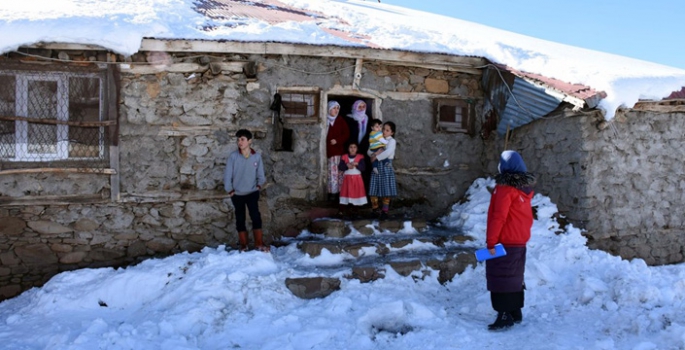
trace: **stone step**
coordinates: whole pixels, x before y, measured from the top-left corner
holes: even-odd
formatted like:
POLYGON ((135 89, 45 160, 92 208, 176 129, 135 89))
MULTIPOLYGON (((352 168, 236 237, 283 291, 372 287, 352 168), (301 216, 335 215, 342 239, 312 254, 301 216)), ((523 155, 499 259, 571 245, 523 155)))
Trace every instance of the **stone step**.
MULTIPOLYGON (((320 256, 324 248, 333 254, 341 254, 346 253, 356 258, 366 255, 370 253, 383 256, 388 254, 392 251, 416 251, 413 249, 405 249, 405 247, 418 243, 425 243, 433 246, 433 249, 443 249, 451 243, 461 245, 473 239, 472 238, 459 234, 451 236, 433 235, 400 235, 392 236, 388 235, 382 236, 352 238, 344 239, 318 239, 314 238, 307 240, 303 240, 296 243, 301 252, 308 255, 313 258, 320 256)), ((464 250, 465 248, 457 246, 457 249, 464 250)), ((431 248, 424 247, 420 250, 426 250, 431 248)))
MULTIPOLYGON (((348 279, 356 279, 363 283, 371 282, 375 280, 384 278, 387 272, 387 267, 391 268, 397 273, 405 277, 412 276, 415 280, 429 278, 436 278, 442 284, 452 280, 457 275, 462 273, 467 268, 476 265, 476 260, 472 252, 450 253, 440 258, 434 256, 428 259, 422 260, 415 257, 402 260, 390 260, 381 265, 381 261, 376 261, 372 264, 362 264, 351 267, 344 277, 348 279)), ((324 276, 313 277, 287 278, 286 285, 291 292, 301 298, 307 299, 325 297, 340 289, 340 280, 331 273, 324 276)))
POLYGON ((477 264, 474 253, 476 248, 468 243, 472 238, 452 228, 429 227, 425 220, 417 219, 392 218, 387 220, 362 219, 346 220, 327 218, 321 218, 313 221, 309 227, 309 231, 294 238, 287 238, 271 243, 277 247, 295 245, 300 252, 312 258, 320 257, 324 249, 333 254, 339 254, 341 258, 335 264, 328 259, 318 266, 315 259, 300 265, 296 262, 290 263, 294 268, 293 272, 311 276, 314 271, 320 277, 293 278, 288 281, 288 288, 300 297, 323 297, 335 291, 335 276, 343 276, 349 279, 357 279, 363 283, 386 277, 388 268, 403 276, 410 276, 415 279, 436 278, 441 284, 449 281, 469 267, 477 264))
POLYGON ((381 232, 385 231, 395 233, 402 231, 413 230, 419 232, 425 230, 428 226, 426 220, 420 219, 400 219, 378 220, 366 219, 346 220, 327 218, 313 220, 309 226, 309 232, 315 234, 322 234, 327 237, 336 238, 342 238, 348 236, 354 231, 367 236, 372 235, 376 232, 381 232))

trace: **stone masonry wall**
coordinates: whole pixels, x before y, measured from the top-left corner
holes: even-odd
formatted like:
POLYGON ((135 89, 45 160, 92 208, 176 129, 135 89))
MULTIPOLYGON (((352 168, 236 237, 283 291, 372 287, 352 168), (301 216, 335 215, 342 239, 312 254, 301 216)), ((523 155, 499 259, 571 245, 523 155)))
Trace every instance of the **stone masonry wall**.
POLYGON ((536 191, 549 196, 572 223, 585 229, 589 247, 604 250, 627 259, 643 258, 650 266, 684 262, 685 232, 682 213, 685 209, 685 180, 682 176, 685 151, 682 145, 685 140, 685 114, 628 110, 620 113, 608 124, 595 116, 579 116, 568 118, 551 118, 536 122, 516 130, 513 145, 520 150, 530 170, 540 176, 536 191))
MULTIPOLYGON (((28 288, 41 285, 55 273, 82 267, 123 266, 145 258, 201 249, 205 246, 232 245, 236 240, 232 205, 223 190, 223 172, 227 155, 236 148, 234 134, 238 128, 248 128, 255 134, 254 147, 264 155, 267 185, 261 192, 260 205, 267 236, 277 237, 288 232, 299 232, 311 219, 311 210, 324 195, 325 176, 322 172, 321 139, 325 131, 323 115, 318 122, 286 125, 293 130, 293 152, 276 152, 273 147, 275 131, 269 106, 278 88, 291 87, 319 88, 325 101, 327 95, 366 99, 379 108, 369 111, 375 117, 397 123, 398 149, 396 163, 400 196, 392 205, 405 209, 407 215, 420 215, 429 220, 442 214, 462 195, 474 179, 482 175, 484 143, 478 136, 482 94, 478 77, 462 73, 364 63, 363 76, 357 89, 352 88, 355 60, 340 58, 287 57, 254 55, 191 54, 166 57, 177 63, 194 63, 202 56, 205 65, 195 72, 176 73, 165 71, 146 73, 121 71, 120 87, 119 168, 121 201, 109 201, 109 176, 50 173, 0 176, 0 195, 4 197, 43 196, 44 202, 28 205, 0 205, 0 298, 10 297, 28 288), (434 113, 431 97, 449 95, 471 99, 477 112, 475 135, 434 132, 434 113), (241 71, 211 72, 205 60, 228 62, 256 62, 257 78, 249 78, 241 71), (60 201, 60 196, 103 194, 98 201, 71 204, 60 201)), ((140 53, 127 60, 134 63, 159 58, 160 53, 140 53)))

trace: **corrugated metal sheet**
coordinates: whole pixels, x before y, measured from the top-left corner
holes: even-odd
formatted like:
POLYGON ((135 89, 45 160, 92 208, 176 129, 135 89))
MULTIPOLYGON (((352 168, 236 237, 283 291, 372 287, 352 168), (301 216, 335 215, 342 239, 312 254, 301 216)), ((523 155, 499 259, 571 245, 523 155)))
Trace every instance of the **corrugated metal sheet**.
POLYGON ((553 111, 564 101, 571 103, 580 108, 594 108, 600 100, 607 95, 602 92, 598 92, 589 87, 583 85, 566 83, 539 75, 526 73, 501 65, 492 64, 483 72, 482 83, 489 100, 488 106, 497 112, 499 119, 497 130, 499 134, 506 134, 507 128, 511 130, 541 118, 553 111))
POLYGON ((586 85, 570 83, 538 74, 523 72, 508 67, 506 68, 516 75, 539 84, 544 85, 551 89, 585 102, 587 107, 594 108, 602 98, 606 97, 605 92, 599 92, 586 85))
POLYGON ((511 130, 543 117, 558 107, 562 100, 546 93, 545 88, 535 85, 505 70, 501 70, 496 66, 491 66, 483 72, 482 82, 485 91, 488 96, 489 104, 499 117, 499 122, 497 126, 497 132, 502 135, 506 133, 507 127, 511 130))
POLYGON ((563 95, 563 100, 572 104, 579 108, 593 108, 597 106, 601 99, 606 98, 606 93, 602 91, 597 91, 590 87, 582 84, 577 84, 565 82, 557 79, 548 77, 538 74, 525 72, 500 64, 491 64, 489 68, 496 69, 501 72, 506 72, 510 73, 514 76, 524 79, 534 85, 543 86, 548 90, 547 93, 551 95, 556 94, 563 95))
POLYGON ((497 128, 498 134, 505 134, 508 126, 510 130, 541 118, 551 112, 558 107, 562 100, 550 95, 546 93, 544 88, 536 86, 518 77, 516 77, 504 110, 497 128))

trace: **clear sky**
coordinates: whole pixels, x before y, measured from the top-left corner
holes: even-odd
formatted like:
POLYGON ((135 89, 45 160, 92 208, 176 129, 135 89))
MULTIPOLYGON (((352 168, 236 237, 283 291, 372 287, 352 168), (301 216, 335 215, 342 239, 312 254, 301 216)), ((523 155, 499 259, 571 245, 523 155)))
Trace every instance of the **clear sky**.
POLYGON ((380 0, 384 3, 440 14, 550 41, 621 55, 685 69, 685 42, 682 38, 682 17, 685 13, 685 1, 681 0, 578 0, 570 1, 548 0, 490 0, 486 2, 469 0, 380 0))

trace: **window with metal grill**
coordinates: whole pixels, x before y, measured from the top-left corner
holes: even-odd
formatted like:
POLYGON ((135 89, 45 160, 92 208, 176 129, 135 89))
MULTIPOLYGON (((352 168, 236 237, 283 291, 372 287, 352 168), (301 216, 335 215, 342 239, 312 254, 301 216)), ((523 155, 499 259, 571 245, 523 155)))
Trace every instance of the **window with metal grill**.
POLYGON ((59 71, 4 69, 0 66, 0 160, 3 170, 10 169, 41 167, 68 167, 89 168, 96 171, 109 166, 109 150, 111 128, 116 125, 116 120, 109 120, 106 106, 106 71, 59 71))

